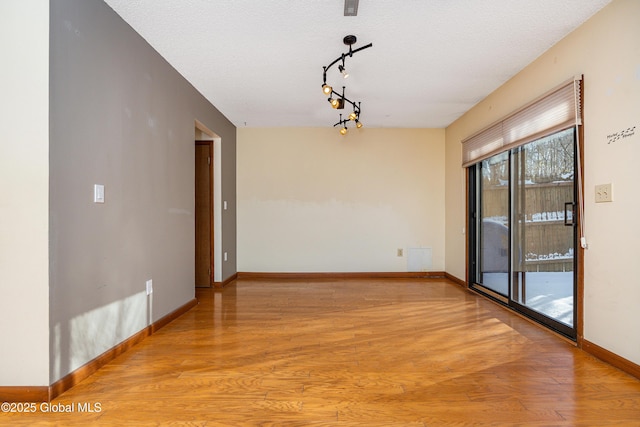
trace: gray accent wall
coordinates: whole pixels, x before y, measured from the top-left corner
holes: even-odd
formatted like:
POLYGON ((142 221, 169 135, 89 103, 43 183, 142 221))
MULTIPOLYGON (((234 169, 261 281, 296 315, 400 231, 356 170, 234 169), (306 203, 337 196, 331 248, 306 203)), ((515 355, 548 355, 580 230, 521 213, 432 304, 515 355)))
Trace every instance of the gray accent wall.
POLYGON ((222 280, 235 275, 236 243, 236 128, 110 8, 100 0, 50 0, 50 207, 49 216, 50 278, 50 382, 56 381, 194 298, 194 128, 197 119, 222 138, 222 200, 226 200, 228 208, 222 215, 222 246, 229 259, 223 263, 222 280), (93 203, 94 184, 105 185, 105 204, 93 203), (146 280, 153 280, 153 293, 147 297, 145 290, 146 280))

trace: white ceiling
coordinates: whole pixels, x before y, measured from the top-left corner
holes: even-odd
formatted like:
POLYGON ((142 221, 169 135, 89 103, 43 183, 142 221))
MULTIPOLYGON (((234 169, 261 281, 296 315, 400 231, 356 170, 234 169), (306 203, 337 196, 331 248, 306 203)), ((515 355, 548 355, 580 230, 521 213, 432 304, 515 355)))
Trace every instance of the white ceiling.
POLYGON ((322 68, 349 49, 343 42, 344 35, 355 34, 358 39, 354 49, 372 42, 373 46, 346 59, 346 67, 352 76, 343 80, 334 64, 327 79, 334 89, 346 85, 346 98, 362 102, 361 121, 369 127, 444 128, 607 4, 609 0, 361 0, 356 17, 343 17, 344 0, 105 0, 108 4, 234 124, 239 127, 315 126, 330 127, 339 119, 337 110, 333 110, 322 93, 322 68))

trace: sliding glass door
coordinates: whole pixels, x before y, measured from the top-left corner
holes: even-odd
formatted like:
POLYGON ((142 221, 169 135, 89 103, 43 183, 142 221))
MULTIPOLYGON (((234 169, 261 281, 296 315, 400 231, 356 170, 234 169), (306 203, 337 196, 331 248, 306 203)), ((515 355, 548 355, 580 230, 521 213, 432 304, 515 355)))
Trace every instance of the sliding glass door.
POLYGON ((480 168, 481 173, 478 182, 479 186, 480 212, 479 222, 480 226, 480 241, 479 261, 480 268, 477 282, 490 291, 504 298, 509 297, 509 169, 509 156, 506 152, 482 161, 480 168))
POLYGON ((575 311, 576 267, 575 252, 576 238, 575 215, 575 130, 571 128, 520 146, 482 161, 471 168, 470 178, 471 192, 470 205, 472 213, 471 230, 471 270, 473 287, 568 336, 575 338, 575 311))

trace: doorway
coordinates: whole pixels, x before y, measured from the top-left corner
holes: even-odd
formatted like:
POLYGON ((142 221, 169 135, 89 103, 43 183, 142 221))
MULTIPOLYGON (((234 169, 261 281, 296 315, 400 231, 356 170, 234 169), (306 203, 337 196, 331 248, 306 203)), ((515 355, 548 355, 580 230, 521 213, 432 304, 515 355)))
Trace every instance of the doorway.
POLYGON ((214 231, 213 186, 213 141, 195 141, 195 287, 209 287, 213 286, 214 270, 214 231))

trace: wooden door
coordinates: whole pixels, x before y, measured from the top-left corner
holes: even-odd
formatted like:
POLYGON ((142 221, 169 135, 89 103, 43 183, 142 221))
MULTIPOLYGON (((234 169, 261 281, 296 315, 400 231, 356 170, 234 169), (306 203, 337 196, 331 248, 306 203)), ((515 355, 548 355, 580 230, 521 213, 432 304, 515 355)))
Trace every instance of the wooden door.
POLYGON ((213 176, 212 141, 196 141, 195 158, 195 287, 211 287, 213 280, 213 199, 212 195, 213 183, 213 176))

